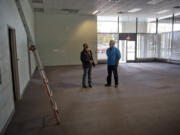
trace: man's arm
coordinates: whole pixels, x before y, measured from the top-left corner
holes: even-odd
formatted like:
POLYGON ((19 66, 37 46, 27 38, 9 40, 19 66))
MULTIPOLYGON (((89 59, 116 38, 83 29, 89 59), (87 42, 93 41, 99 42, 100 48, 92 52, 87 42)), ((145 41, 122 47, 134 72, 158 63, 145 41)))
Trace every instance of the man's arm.
POLYGON ((83 52, 81 52, 81 61, 84 62, 85 62, 85 56, 83 52))
POLYGON ((83 55, 81 51, 80 55, 80 59, 82 63, 83 61, 83 56, 81 55, 83 55))
POLYGON ((116 49, 116 64, 114 65, 118 66, 120 58, 121 58, 121 55, 119 49, 116 49))
POLYGON ((117 50, 117 57, 119 61, 121 57, 121 54, 118 48, 117 50))
POLYGON ((90 51, 91 55, 91 57, 92 61, 91 61, 93 66, 95 67, 94 58, 93 60, 93 55, 92 51, 90 51))
POLYGON ((91 50, 90 50, 92 61, 93 59, 93 54, 91 50))

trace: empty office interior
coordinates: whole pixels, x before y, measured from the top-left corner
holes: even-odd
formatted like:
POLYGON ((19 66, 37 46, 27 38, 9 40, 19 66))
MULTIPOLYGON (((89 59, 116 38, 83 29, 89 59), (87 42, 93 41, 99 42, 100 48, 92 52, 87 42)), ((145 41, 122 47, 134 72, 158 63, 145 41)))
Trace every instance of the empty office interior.
POLYGON ((35 135, 39 134, 48 135, 128 135, 179 135, 180 133, 180 68, 180 1, 178 0, 110 0, 0 0, 0 135, 35 135), (121 57, 116 68, 118 72, 118 85, 114 83, 114 78, 112 74, 112 86, 105 87, 108 73, 107 68, 109 64, 106 50, 110 47, 110 40, 115 42, 115 48, 120 51, 121 57), (80 55, 87 50, 83 48, 84 43, 88 43, 88 48, 92 53, 95 65, 92 69, 92 87, 85 87, 82 85, 84 68, 83 69, 80 55))

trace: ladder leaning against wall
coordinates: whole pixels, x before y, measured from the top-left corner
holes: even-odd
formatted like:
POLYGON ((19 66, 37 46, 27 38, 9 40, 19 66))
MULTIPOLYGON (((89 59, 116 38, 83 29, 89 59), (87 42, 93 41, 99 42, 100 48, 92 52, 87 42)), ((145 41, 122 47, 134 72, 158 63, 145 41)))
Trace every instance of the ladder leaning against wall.
POLYGON ((23 23, 27 36, 28 42, 30 46, 28 46, 29 50, 32 51, 35 58, 36 63, 41 77, 42 81, 44 85, 44 87, 49 98, 50 103, 51 107, 52 110, 57 123, 58 124, 60 124, 60 118, 59 113, 56 102, 55 101, 53 97, 53 94, 51 89, 48 83, 48 79, 45 73, 44 68, 41 62, 40 57, 37 50, 34 42, 32 38, 32 36, 30 32, 30 30, 27 23, 22 7, 20 0, 16 0, 16 4, 19 12, 19 14, 23 23))

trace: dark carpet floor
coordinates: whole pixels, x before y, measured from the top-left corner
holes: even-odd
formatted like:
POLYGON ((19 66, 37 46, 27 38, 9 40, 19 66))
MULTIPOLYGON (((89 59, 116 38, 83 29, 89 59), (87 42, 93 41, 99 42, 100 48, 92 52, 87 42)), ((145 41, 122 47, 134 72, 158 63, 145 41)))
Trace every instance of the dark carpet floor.
POLYGON ((106 65, 97 65, 95 69, 93 69, 93 88, 83 89, 81 87, 81 81, 82 71, 81 66, 48 67, 46 70, 49 80, 52 89, 59 108, 61 119, 61 124, 57 126, 50 107, 49 101, 39 77, 38 72, 37 71, 28 85, 25 93, 23 99, 16 104, 16 112, 7 130, 6 135, 180 135, 180 66, 178 65, 159 63, 130 63, 128 64, 120 64, 119 69, 119 81, 120 83, 118 88, 111 87, 109 88, 104 87, 107 73, 106 72, 106 65))

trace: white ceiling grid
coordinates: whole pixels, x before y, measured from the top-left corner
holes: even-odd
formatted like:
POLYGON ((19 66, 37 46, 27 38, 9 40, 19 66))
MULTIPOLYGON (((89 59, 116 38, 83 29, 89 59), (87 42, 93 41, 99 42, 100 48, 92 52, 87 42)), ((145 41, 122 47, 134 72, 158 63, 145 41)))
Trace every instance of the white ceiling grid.
MULTIPOLYGON (((126 16, 143 17, 161 17, 167 15, 172 14, 172 12, 180 12, 180 9, 173 9, 173 7, 180 5, 180 0, 119 0, 115 2, 108 0, 42 0, 43 2, 44 3, 39 3, 33 2, 30 0, 30 2, 33 8, 43 8, 45 13, 62 13, 61 9, 74 9, 79 10, 78 14, 85 15, 92 15, 93 11, 97 10, 101 11, 97 14, 100 15, 108 15, 115 16, 119 15, 118 12, 123 12, 122 16, 126 16), (138 12, 134 13, 128 13, 129 9, 130 10, 135 8, 141 8, 142 10, 138 12), (163 10, 169 10, 171 11, 162 14, 158 14, 156 13, 163 10), (147 4, 150 3, 152 4, 147 4)), ((32 0, 35 1, 37 0, 32 0)))

